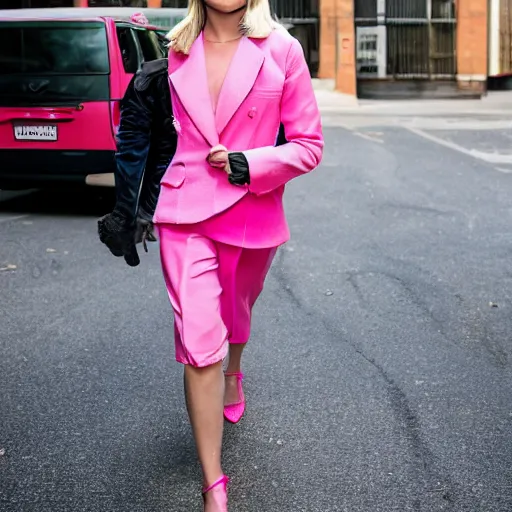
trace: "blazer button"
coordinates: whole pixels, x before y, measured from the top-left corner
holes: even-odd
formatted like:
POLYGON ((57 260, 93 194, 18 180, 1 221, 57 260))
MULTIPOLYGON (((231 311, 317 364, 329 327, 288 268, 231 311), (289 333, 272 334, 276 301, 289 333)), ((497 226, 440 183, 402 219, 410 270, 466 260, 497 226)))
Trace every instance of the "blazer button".
POLYGON ((257 112, 257 108, 255 107, 253 107, 249 110, 248 115, 251 119, 255 117, 257 112))

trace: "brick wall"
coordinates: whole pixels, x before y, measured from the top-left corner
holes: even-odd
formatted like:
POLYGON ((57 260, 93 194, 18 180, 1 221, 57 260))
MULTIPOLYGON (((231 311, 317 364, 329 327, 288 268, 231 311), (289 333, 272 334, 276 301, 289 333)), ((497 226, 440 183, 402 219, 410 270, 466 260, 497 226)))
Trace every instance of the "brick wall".
POLYGON ((335 63, 336 19, 336 0, 320 0, 320 45, 319 70, 318 74, 319 78, 330 79, 335 79, 335 63))
MULTIPOLYGON (((319 78, 335 79, 336 89, 347 94, 356 95, 355 49, 355 35, 353 18, 354 14, 354 0, 320 0, 320 59, 319 78)), ((481 92, 485 92, 488 69, 488 38, 487 34, 488 0, 456 0, 457 18, 456 46, 457 50, 457 82, 460 89, 481 92)))
POLYGON ((320 0, 320 64, 318 76, 322 78, 334 79, 336 89, 340 92, 351 95, 356 96, 355 36, 354 17, 354 0, 320 0))
POLYGON ((487 26, 488 4, 487 0, 457 0, 457 80, 460 89, 484 92, 488 70, 488 45, 487 26))

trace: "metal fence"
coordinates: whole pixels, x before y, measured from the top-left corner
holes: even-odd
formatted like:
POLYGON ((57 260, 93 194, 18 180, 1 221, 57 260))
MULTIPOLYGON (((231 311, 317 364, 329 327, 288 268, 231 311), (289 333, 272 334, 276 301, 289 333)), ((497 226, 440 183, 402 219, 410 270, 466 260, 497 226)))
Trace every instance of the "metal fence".
POLYGON ((88 0, 88 6, 93 8, 114 7, 124 7, 143 8, 147 8, 147 0, 88 0))
MULTIPOLYGON (((292 19, 301 19, 318 18, 319 8, 319 0, 270 0, 271 7, 273 11, 279 18, 292 19)), ((187 7, 187 0, 162 0, 162 7, 179 8, 187 7)))
POLYGON ((287 0, 270 0, 271 8, 279 18, 304 20, 305 19, 318 19, 319 15, 319 0, 301 0, 297 1, 287 0))
MULTIPOLYGON (((271 7, 276 16, 301 43, 303 47, 309 66, 311 74, 315 76, 318 70, 319 62, 319 0, 270 0, 271 7)), ((90 7, 138 7, 142 8, 147 7, 147 0, 89 0, 90 7)), ((162 0, 162 8, 186 8, 188 4, 188 0, 162 0)))
MULTIPOLYGON (((270 0, 270 3, 273 10, 279 18, 294 19, 318 18, 319 0, 270 0)), ((187 0, 162 0, 162 7, 179 8, 187 7, 187 0)))
MULTIPOLYGON (((124 7, 143 8, 147 8, 148 4, 147 0, 88 0, 89 7, 124 7)), ((187 8, 188 4, 188 0, 162 0, 162 8, 187 8)))
POLYGON ((452 78, 456 75, 456 21, 454 0, 355 0, 356 54, 358 78, 421 78, 425 79, 452 78))
POLYGON ((499 21, 499 74, 508 74, 512 73, 512 0, 501 0, 500 4, 499 21))

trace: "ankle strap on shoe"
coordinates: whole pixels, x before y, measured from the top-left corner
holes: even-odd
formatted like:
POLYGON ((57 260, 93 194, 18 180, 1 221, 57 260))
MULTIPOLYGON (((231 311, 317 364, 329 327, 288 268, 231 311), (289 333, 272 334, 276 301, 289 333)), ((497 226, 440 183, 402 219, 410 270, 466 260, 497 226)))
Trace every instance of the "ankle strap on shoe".
POLYGON ((203 489, 202 493, 205 494, 207 493, 216 487, 223 484, 225 485, 226 487, 229 482, 229 478, 225 475, 223 475, 223 476, 211 485, 203 489))
POLYGON ((244 374, 241 372, 226 372, 224 375, 228 377, 231 376, 236 376, 238 378, 242 379, 244 378, 244 374))

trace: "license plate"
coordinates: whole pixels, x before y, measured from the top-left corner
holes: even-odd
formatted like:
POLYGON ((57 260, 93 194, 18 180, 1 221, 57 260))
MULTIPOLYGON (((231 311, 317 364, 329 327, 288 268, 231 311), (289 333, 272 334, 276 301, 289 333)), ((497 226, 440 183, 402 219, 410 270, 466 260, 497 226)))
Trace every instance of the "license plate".
POLYGON ((14 127, 15 140, 34 141, 58 141, 58 135, 57 126, 45 125, 35 125, 23 126, 19 125, 14 127))

